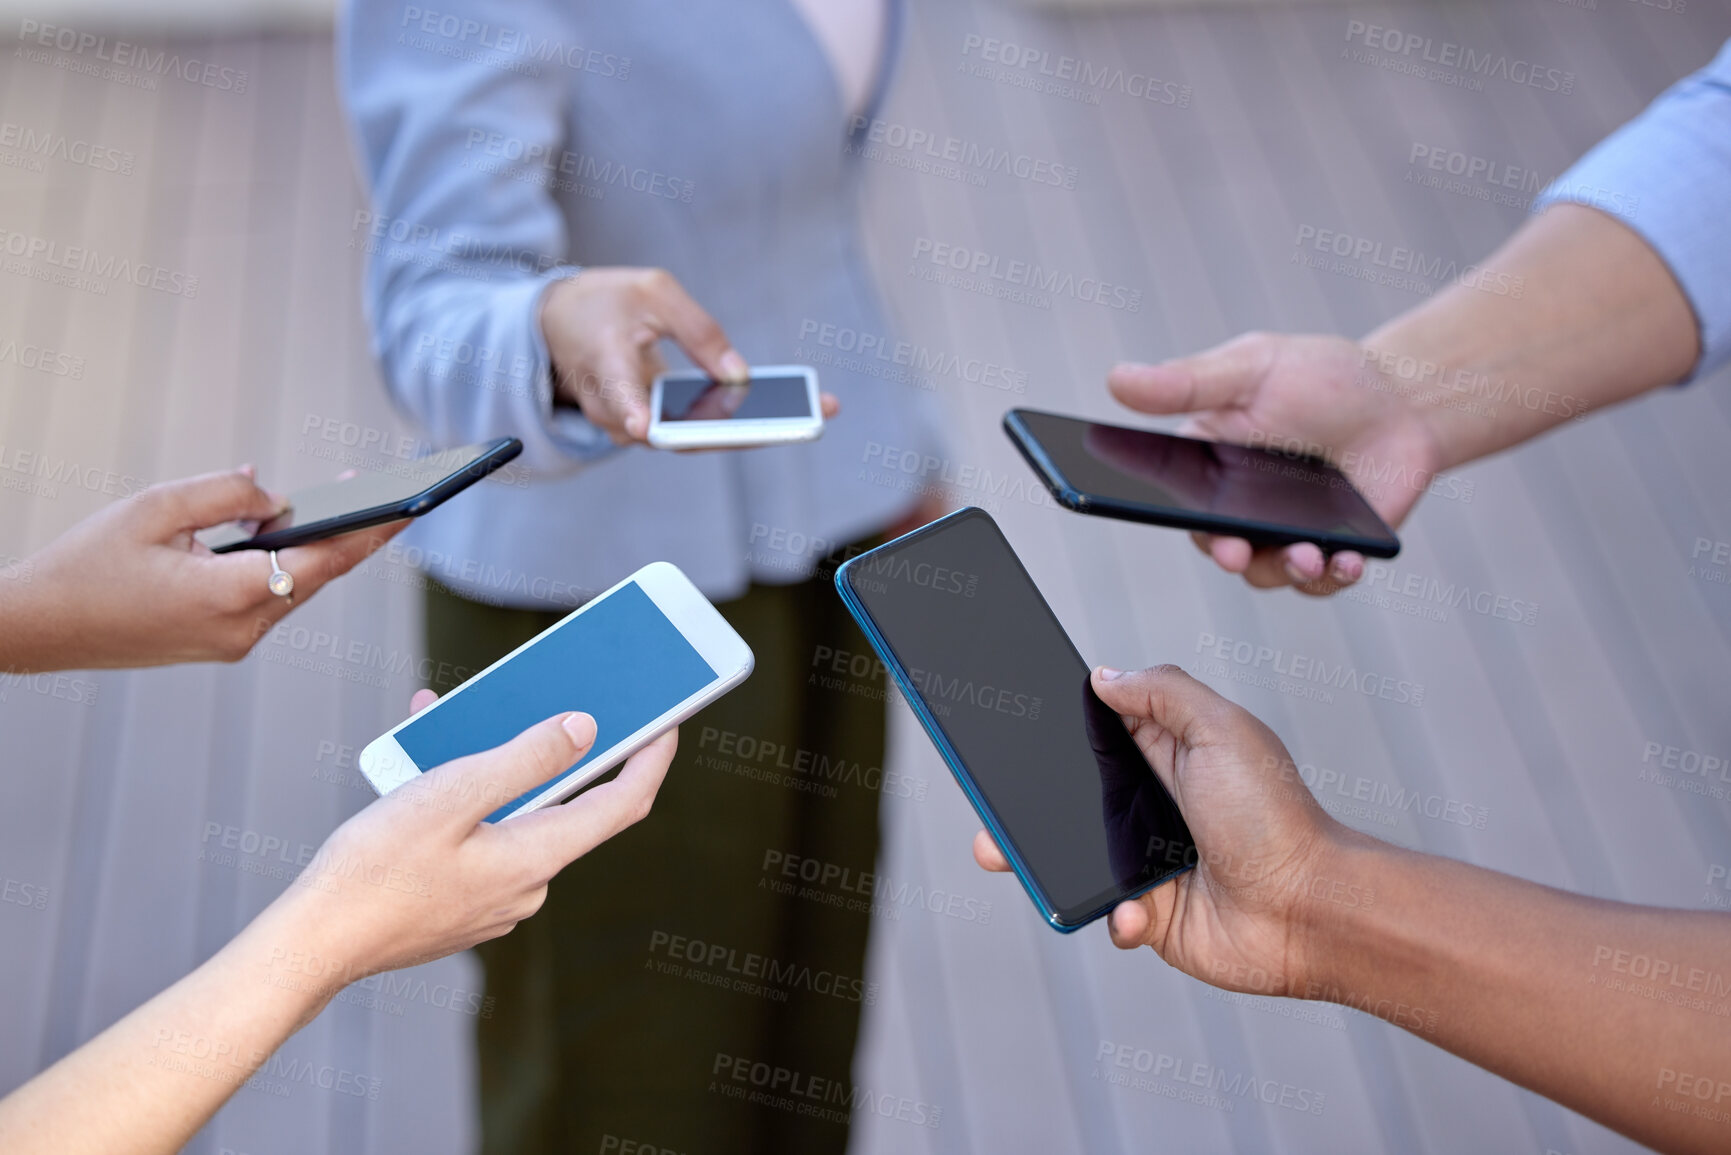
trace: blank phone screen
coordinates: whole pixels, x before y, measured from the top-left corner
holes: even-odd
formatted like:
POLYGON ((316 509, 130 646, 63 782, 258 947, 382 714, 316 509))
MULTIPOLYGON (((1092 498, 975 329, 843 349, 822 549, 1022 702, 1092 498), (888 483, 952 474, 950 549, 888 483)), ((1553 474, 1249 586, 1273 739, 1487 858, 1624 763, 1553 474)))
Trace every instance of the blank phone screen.
POLYGON ((1117 900, 1192 863, 1192 843, 1182 817, 1115 712, 1102 703, 1089 684, 1089 670, 991 517, 975 509, 958 515, 937 528, 864 555, 848 566, 846 580, 885 643, 884 658, 898 667, 1026 864, 1037 886, 1067 925, 1084 921, 1117 900))
POLYGON ((1023 410, 1018 414, 1065 482, 1085 494, 1158 509, 1287 527, 1294 530, 1389 541, 1389 531, 1343 474, 1323 463, 1255 448, 1181 437, 1023 410))
POLYGON ((293 492, 288 497, 289 509, 253 530, 238 522, 203 530, 197 538, 209 548, 218 549, 262 535, 312 525, 383 507, 401 505, 471 466, 497 446, 494 442, 447 449, 423 458, 394 462, 385 471, 363 473, 347 480, 332 482, 293 492))
POLYGON ((718 675, 638 584, 633 581, 542 634, 518 654, 435 704, 394 734, 399 745, 422 772, 454 759, 499 746, 534 724, 564 711, 579 710, 594 716, 598 732, 591 750, 572 766, 489 815, 494 822, 562 778, 581 771, 584 765, 717 681, 718 675))
POLYGON ((729 385, 706 379, 666 379, 662 385, 661 421, 722 420, 751 420, 813 417, 805 376, 753 376, 747 386, 729 385))

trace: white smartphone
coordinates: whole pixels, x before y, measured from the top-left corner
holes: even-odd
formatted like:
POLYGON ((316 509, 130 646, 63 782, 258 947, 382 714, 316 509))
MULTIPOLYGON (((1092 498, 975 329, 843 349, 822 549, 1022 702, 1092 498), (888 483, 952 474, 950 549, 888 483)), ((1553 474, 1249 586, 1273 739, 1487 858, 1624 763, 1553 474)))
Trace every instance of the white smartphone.
POLYGON ((652 384, 648 444, 661 449, 744 448, 810 441, 820 437, 824 427, 817 376, 811 367, 792 365, 754 366, 747 385, 729 385, 718 382, 699 370, 661 374, 652 384))
POLYGON ((382 795, 447 761, 499 746, 536 722, 571 709, 592 714, 598 731, 590 752, 552 779, 499 806, 486 820, 496 821, 563 801, 660 735, 744 681, 755 665, 752 650, 677 566, 661 561, 642 568, 365 747, 358 762, 363 776, 382 795))

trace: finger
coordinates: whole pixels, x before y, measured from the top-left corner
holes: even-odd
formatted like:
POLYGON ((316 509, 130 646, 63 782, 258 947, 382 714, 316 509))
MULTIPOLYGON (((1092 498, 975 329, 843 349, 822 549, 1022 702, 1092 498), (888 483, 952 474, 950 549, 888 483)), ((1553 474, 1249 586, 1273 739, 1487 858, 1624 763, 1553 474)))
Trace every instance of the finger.
POLYGON ((386 796, 387 800, 407 793, 406 802, 430 803, 452 814, 454 824, 468 829, 496 809, 565 772, 591 748, 597 731, 593 717, 582 713, 564 713, 535 724, 501 746, 440 765, 386 796))
POLYGON ((1272 349, 1258 334, 1248 334, 1204 352, 1151 365, 1127 363, 1117 365, 1108 373, 1108 386, 1115 397, 1127 407, 1151 414, 1177 414, 1240 407, 1253 396, 1270 366, 1272 349))
POLYGON ((1205 550, 1220 567, 1230 573, 1243 573, 1252 561, 1254 551, 1247 540, 1234 537, 1214 536, 1209 538, 1205 550))
POLYGON ((717 380, 729 383, 745 383, 749 378, 749 365, 734 348, 719 324, 692 298, 671 274, 658 270, 651 277, 645 288, 652 312, 659 322, 656 326, 661 335, 672 337, 696 365, 717 380))
POLYGON ((1176 665, 1163 665, 1129 673, 1099 666, 1092 672, 1092 684, 1101 701, 1121 715, 1151 721, 1185 745, 1192 747, 1204 746, 1219 729, 1219 723, 1225 713, 1238 708, 1176 665))
POLYGON ((1286 546, 1281 555, 1282 566, 1286 577, 1294 585, 1299 586, 1319 580, 1327 571, 1328 561, 1319 547, 1313 543, 1305 542, 1286 546))
POLYGON ((820 394, 820 406, 822 415, 825 420, 831 420, 839 414, 841 406, 838 398, 826 392, 820 394))
POLYGON ((238 469, 159 484, 146 489, 139 498, 144 520, 155 538, 183 531, 195 531, 235 520, 254 519, 262 521, 275 516, 285 507, 282 499, 259 487, 247 472, 238 469))
POLYGON ((408 526, 409 518, 383 525, 345 534, 279 552, 277 563, 294 577, 297 601, 310 597, 327 583, 347 573, 408 526))
POLYGON ((647 816, 678 747, 677 727, 666 732, 632 755, 614 779, 589 789, 563 806, 551 807, 510 821, 507 833, 522 840, 541 865, 541 872, 550 878, 568 864, 647 816))
POLYGON ((980 867, 990 872, 1008 872, 1011 868, 1010 863, 996 843, 984 829, 976 833, 972 845, 973 856, 980 867))
POLYGON ((1156 913, 1153 892, 1134 899, 1120 903, 1111 912, 1108 918, 1110 936, 1114 944, 1121 949, 1132 950, 1150 944, 1156 920, 1156 913))
POLYGON ((411 697, 409 705, 409 715, 414 716, 438 700, 438 695, 434 690, 424 688, 416 691, 411 697))

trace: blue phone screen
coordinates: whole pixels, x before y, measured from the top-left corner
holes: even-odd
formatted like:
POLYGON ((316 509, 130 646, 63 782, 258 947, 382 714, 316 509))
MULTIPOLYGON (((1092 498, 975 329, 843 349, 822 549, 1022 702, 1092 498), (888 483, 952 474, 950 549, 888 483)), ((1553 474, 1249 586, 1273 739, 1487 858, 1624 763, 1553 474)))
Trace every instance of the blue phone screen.
POLYGON ((470 683, 395 733, 399 745, 423 772, 453 759, 501 745, 533 724, 564 711, 579 710, 594 716, 598 733, 590 752, 561 774, 493 812, 486 820, 495 822, 553 782, 563 778, 715 681, 718 675, 635 581, 539 636, 514 658, 470 683))

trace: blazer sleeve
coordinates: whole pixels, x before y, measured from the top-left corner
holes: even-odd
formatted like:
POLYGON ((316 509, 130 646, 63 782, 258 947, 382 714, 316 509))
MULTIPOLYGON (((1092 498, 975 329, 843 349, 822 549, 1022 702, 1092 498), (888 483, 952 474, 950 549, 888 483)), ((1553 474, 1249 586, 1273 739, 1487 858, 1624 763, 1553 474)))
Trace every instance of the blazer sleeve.
POLYGON ((1731 42, 1727 42, 1712 62, 1663 93, 1643 113, 1598 144, 1542 194, 1534 210, 1559 202, 1584 203, 1614 216, 1642 236, 1668 266, 1690 302, 1699 330, 1703 354, 1692 375, 1699 377, 1731 362, 1731 42))
POLYGON ((624 79, 630 60, 584 52, 551 0, 527 0, 491 9, 479 0, 442 0, 437 11, 376 0, 348 0, 338 25, 338 79, 371 202, 352 222, 350 244, 367 251, 364 299, 373 352, 392 397, 425 427, 435 444, 452 445, 511 434, 524 441, 523 465, 546 476, 570 473, 614 450, 609 438, 575 409, 553 404, 550 358, 538 322, 539 303, 548 286, 580 271, 568 262, 565 217, 550 188, 565 141, 565 110, 572 84, 624 79))

